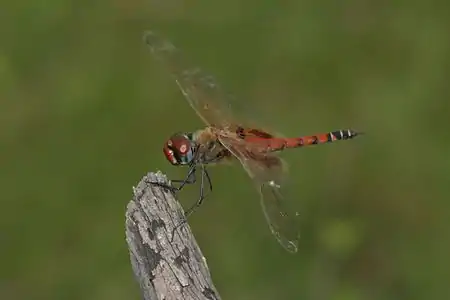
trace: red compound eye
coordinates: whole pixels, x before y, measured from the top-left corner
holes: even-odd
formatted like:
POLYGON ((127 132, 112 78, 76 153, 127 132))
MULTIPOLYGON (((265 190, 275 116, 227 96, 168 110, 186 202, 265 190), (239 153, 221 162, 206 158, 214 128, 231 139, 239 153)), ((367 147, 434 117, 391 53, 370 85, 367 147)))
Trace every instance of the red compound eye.
POLYGON ((163 148, 163 152, 166 158, 170 163, 174 165, 178 164, 178 161, 175 156, 173 150, 170 149, 169 143, 166 143, 165 147, 163 148))
POLYGON ((191 161, 192 157, 192 149, 191 145, 192 141, 188 137, 187 135, 183 134, 175 134, 167 141, 163 149, 165 155, 168 160, 174 165, 183 165, 187 164, 191 161))
POLYGON ((179 147, 179 150, 180 154, 185 154, 187 152, 188 148, 189 147, 185 144, 181 144, 179 147))

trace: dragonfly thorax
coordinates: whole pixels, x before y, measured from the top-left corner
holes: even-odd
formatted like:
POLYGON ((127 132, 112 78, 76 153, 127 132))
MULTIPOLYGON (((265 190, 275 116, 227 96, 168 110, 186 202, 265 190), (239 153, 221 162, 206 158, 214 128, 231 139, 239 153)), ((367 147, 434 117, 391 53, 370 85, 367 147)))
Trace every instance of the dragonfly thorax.
POLYGON ((195 143, 193 137, 191 133, 176 133, 170 137, 168 141, 164 144, 163 151, 165 156, 169 162, 173 165, 187 165, 192 162, 194 157, 195 147, 195 143))

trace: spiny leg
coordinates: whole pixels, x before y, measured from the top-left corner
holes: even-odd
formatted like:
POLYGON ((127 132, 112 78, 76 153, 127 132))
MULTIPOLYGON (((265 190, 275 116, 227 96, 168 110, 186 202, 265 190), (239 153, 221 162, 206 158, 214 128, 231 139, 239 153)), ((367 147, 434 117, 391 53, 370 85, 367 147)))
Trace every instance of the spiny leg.
POLYGON ((190 184, 194 184, 196 181, 196 165, 192 164, 189 168, 187 175, 184 179, 178 180, 170 180, 171 183, 177 183, 181 184, 177 187, 176 187, 170 184, 168 184, 157 182, 149 182, 152 184, 168 189, 172 192, 174 193, 180 191, 185 185, 190 184))
POLYGON ((187 210, 185 214, 186 218, 190 216, 193 212, 195 212, 198 207, 202 205, 204 198, 205 200, 205 176, 207 179, 209 184, 209 188, 211 192, 212 190, 212 186, 210 178, 208 173, 204 165, 202 165, 201 176, 200 192, 200 196, 197 202, 187 210))
POLYGON ((208 181, 210 192, 212 192, 212 184, 211 179, 209 175, 209 174, 205 168, 204 170, 205 174, 208 181))
POLYGON ((176 188, 179 192, 185 185, 189 184, 193 184, 196 183, 196 168, 194 165, 189 171, 185 179, 179 180, 171 180, 172 183, 180 183, 180 185, 176 188))
MULTIPOLYGON (((179 187, 174 187, 174 186, 158 182, 149 182, 152 184, 166 188, 173 192, 177 192, 181 190, 185 185, 189 184, 193 184, 197 182, 196 173, 196 165, 192 164, 185 179, 181 180, 171 180, 171 183, 180 183, 179 187)), ((201 179, 200 192, 200 196, 197 202, 187 210, 185 214, 186 218, 192 214, 202 203, 205 197, 205 192, 204 194, 205 186, 205 176, 207 180, 210 192, 212 191, 212 184, 211 179, 204 165, 201 165, 201 179)))
POLYGON ((202 164, 201 174, 202 172, 201 179, 200 192, 200 196, 196 203, 189 208, 185 213, 185 217, 184 220, 174 227, 173 231, 172 232, 172 239, 173 239, 175 231, 186 223, 189 216, 196 211, 198 207, 200 207, 204 200, 206 196, 204 190, 205 192, 205 176, 207 180, 210 192, 212 191, 212 183, 208 172, 204 166, 202 164))
MULTIPOLYGON (((185 178, 181 180, 170 180, 170 183, 181 183, 178 187, 168 184, 157 182, 149 182, 152 184, 165 188, 169 190, 173 193, 179 192, 184 186, 188 184, 192 184, 196 183, 197 180, 196 175, 196 164, 193 163, 193 164, 189 166, 189 170, 185 178)), ((179 223, 175 225, 172 231, 172 235, 171 242, 173 242, 174 235, 176 230, 187 222, 187 216, 185 212, 184 214, 185 218, 179 223)), ((203 172, 203 167, 202 169, 202 174, 203 172)))

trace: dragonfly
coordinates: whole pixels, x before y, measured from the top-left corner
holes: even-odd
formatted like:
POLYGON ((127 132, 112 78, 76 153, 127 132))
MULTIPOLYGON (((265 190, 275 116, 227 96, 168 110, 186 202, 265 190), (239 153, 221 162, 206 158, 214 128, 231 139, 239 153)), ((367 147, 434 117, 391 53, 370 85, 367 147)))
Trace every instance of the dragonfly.
POLYGON ((170 180, 170 187, 174 192, 179 191, 184 187, 197 181, 197 171, 200 171, 200 196, 196 203, 184 213, 188 216, 202 204, 206 194, 206 187, 212 192, 212 183, 207 167, 211 165, 234 161, 239 161, 257 188, 263 213, 271 232, 278 242, 289 252, 294 253, 298 251, 299 235, 298 221, 299 213, 289 205, 292 198, 286 197, 285 188, 288 177, 288 165, 278 154, 283 150, 356 138, 361 133, 351 129, 337 130, 320 134, 287 138, 250 125, 250 121, 237 118, 232 108, 230 95, 224 92, 213 76, 188 61, 181 50, 174 46, 171 41, 152 31, 147 31, 144 35, 144 41, 153 55, 173 77, 181 93, 205 125, 203 129, 187 132, 176 132, 164 143, 163 152, 167 160, 174 166, 184 166, 188 168, 186 177, 181 180, 170 180))

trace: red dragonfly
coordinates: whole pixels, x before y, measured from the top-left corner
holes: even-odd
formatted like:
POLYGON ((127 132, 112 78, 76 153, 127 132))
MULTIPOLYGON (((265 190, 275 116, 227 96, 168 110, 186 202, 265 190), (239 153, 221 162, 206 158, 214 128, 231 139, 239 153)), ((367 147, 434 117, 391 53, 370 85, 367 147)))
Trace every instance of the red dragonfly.
POLYGON ((185 215, 190 215, 195 209, 201 205, 205 197, 204 191, 206 182, 212 192, 211 180, 206 168, 208 165, 237 159, 254 182, 259 190, 262 208, 270 229, 277 240, 287 251, 294 253, 298 251, 298 232, 297 219, 298 213, 289 209, 287 204, 288 198, 283 197, 284 185, 287 174, 287 165, 276 153, 282 150, 349 139, 356 137, 359 133, 350 129, 340 130, 309 136, 286 138, 276 136, 264 130, 247 126, 241 120, 236 120, 230 106, 230 100, 212 77, 199 68, 189 64, 180 50, 175 47, 171 42, 152 32, 146 32, 144 40, 156 58, 161 61, 174 77, 176 82, 184 97, 206 125, 206 128, 191 132, 176 133, 170 137, 163 147, 163 151, 168 161, 174 166, 188 166, 188 172, 185 180, 171 180, 172 184, 177 182, 179 187, 171 186, 172 191, 179 191, 187 184, 196 183, 196 172, 199 168, 201 172, 201 181, 200 196, 196 204, 187 211, 185 215))

